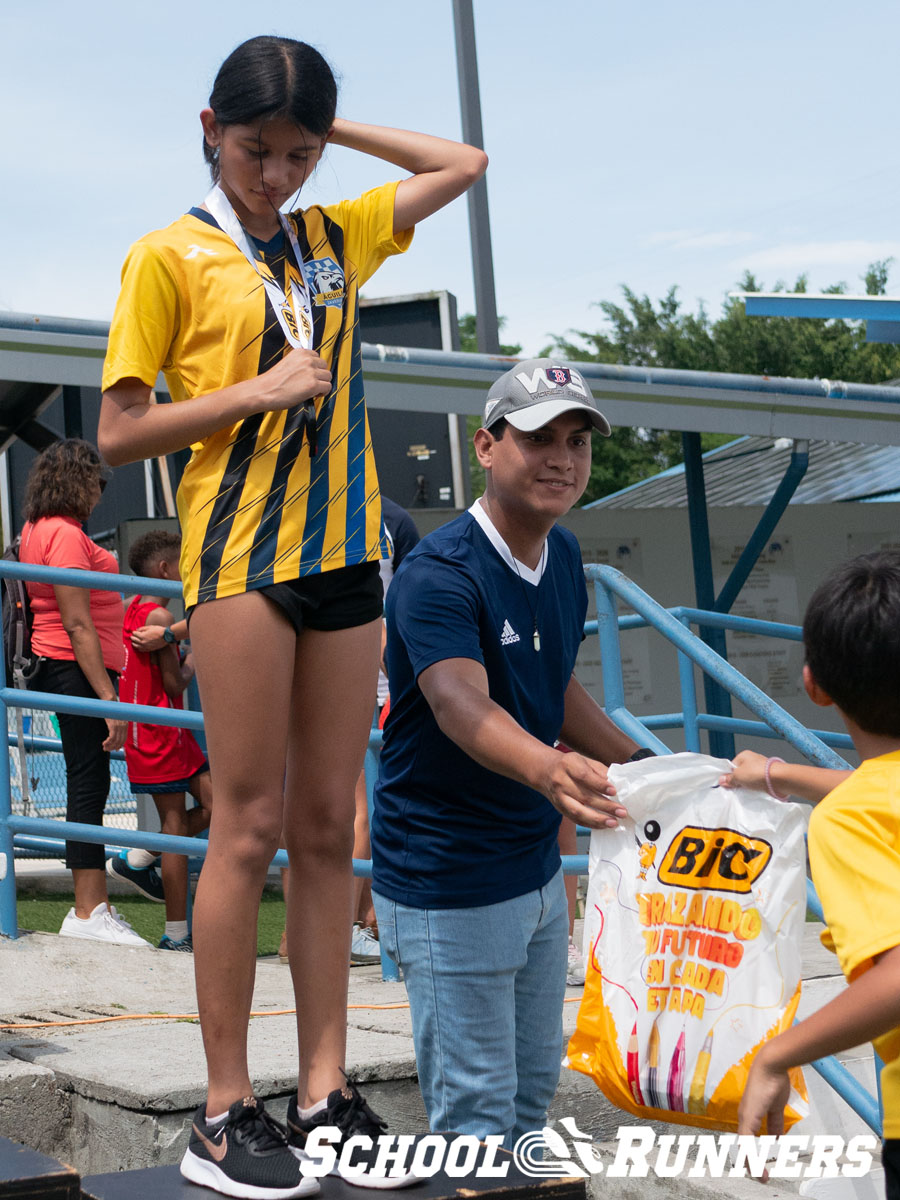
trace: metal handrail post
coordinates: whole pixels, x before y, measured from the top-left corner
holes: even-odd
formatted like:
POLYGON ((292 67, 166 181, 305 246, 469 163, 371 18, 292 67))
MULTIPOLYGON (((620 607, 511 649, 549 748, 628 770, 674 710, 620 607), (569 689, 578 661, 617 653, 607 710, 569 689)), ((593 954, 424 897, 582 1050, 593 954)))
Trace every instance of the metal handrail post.
POLYGON ((882 1120, 879 1102, 869 1094, 865 1088, 837 1058, 829 1057, 811 1061, 809 1065, 823 1078, 878 1136, 882 1136, 882 1120))
POLYGON ((119 701, 106 701, 57 693, 50 693, 28 690, 26 700, 17 688, 0 688, 0 700, 9 705, 44 711, 69 713, 82 716, 105 717, 154 725, 163 725, 194 730, 203 730, 203 719, 200 713, 179 709, 166 709, 152 705, 132 704, 119 701))
POLYGON ((624 678, 622 666, 618 614, 615 600, 602 578, 594 577, 594 585, 597 614, 597 631, 601 652, 601 667, 604 695, 604 706, 607 716, 626 733, 641 745, 652 749, 661 754, 669 753, 668 747, 654 735, 626 708, 625 701, 624 678))
POLYGON ((589 578, 602 581, 608 589, 642 615, 664 636, 747 707, 758 715, 809 759, 821 766, 847 770, 848 764, 761 690, 741 675, 739 671, 683 626, 681 622, 613 567, 593 565, 585 568, 589 578))
POLYGON ((602 579, 594 578, 594 587, 597 616, 597 632, 601 654, 601 664, 604 698, 604 705, 607 710, 625 708, 624 680, 622 667, 618 625, 618 617, 615 600, 602 579))
MULTIPOLYGON (((370 832, 374 814, 374 791, 377 780, 379 756, 382 735, 377 723, 378 713, 376 707, 364 760, 364 771, 370 832)), ((399 968, 387 953, 379 937, 380 963, 383 981, 396 982, 400 979, 399 968)), ((366 862, 366 869, 356 870, 356 864, 362 860, 354 860, 354 874, 371 880, 372 872, 371 849, 370 857, 366 862)))
POLYGON ((658 753, 669 753, 668 747, 651 733, 646 728, 626 707, 616 602, 602 579, 594 577, 594 585, 597 614, 597 631, 601 652, 601 668, 604 696, 604 706, 607 716, 626 733, 642 745, 653 749, 658 753))
MULTIPOLYGON (((700 433, 682 432, 682 441, 690 536, 696 598, 699 608, 712 609, 716 607, 703 463, 700 433)), ((703 682, 707 710, 724 717, 732 716, 731 697, 714 676, 704 673, 703 682)), ((727 648, 724 631, 702 624, 698 633, 711 649, 727 661, 727 648)), ((709 736, 710 752, 715 756, 733 758, 735 750, 733 734, 714 732, 709 736)))
POLYGON ((762 515, 757 526, 746 543, 743 551, 714 603, 715 610, 729 613, 733 604, 757 562, 769 537, 774 531, 806 473, 809 461, 809 440, 795 439, 791 459, 783 477, 762 515))
POLYGON ((880 1123, 877 1133, 882 1134, 883 1126, 884 1108, 882 1088, 882 1072, 885 1064, 877 1051, 873 1047, 873 1051, 876 1086, 876 1093, 880 1123))
MULTIPOLYGON (((561 855, 561 862, 564 875, 574 876, 585 875, 588 873, 589 863, 589 855, 585 854, 575 854, 571 855, 561 855)), ((575 830, 578 831, 577 825, 575 830)))
MULTIPOLYGON (((727 718, 717 717, 706 714, 700 714, 697 719, 700 727, 713 729, 725 727, 725 725, 735 733, 750 737, 779 738, 783 736, 780 732, 775 732, 765 721, 753 721, 740 718, 727 718)), ((836 748, 853 749, 853 742, 848 734, 812 729, 809 733, 827 745, 836 748)))
POLYGON ((803 641, 802 626, 704 610, 688 606, 677 606, 669 610, 672 614, 680 618, 687 618, 691 624, 702 624, 726 630, 732 630, 799 642, 803 641))
MULTIPOLYGON (((0 769, 0 934, 14 939, 18 937, 14 851, 14 832, 10 825, 12 814, 12 797, 9 758, 7 753, 6 769, 0 769)), ((4 698, 6 690, 5 653, 1 626, 0 628, 0 712, 3 728, 7 728, 8 718, 8 708, 4 698)))
MULTIPOLYGON (((682 708, 683 725, 686 749, 690 752, 700 753, 701 749, 700 734, 698 723, 698 713, 696 683, 694 673, 694 664, 682 650, 678 650, 677 655, 682 708)), ((685 628, 689 628, 688 618, 682 617, 681 621, 685 628)))

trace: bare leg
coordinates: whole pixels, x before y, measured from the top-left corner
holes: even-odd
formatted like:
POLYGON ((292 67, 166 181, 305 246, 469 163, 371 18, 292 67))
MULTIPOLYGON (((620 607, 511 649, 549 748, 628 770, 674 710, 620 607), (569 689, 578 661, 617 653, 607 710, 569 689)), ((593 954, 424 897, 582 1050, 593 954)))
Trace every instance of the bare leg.
MULTIPOLYGON (((367 859, 371 857, 371 848, 369 830, 368 806, 365 773, 363 770, 357 780, 355 791, 355 805, 353 859, 367 859)), ((359 921, 368 895, 370 904, 371 889, 366 887, 367 880, 361 877, 354 877, 353 921, 359 921)))
POLYGON ((187 820, 188 836, 195 836, 210 826, 213 796, 210 772, 206 771, 201 774, 194 776, 189 782, 189 791, 193 798, 198 801, 199 807, 192 808, 187 813, 187 820))
MULTIPOLYGON (((278 954, 281 961, 285 963, 289 962, 289 955, 287 941, 287 926, 285 922, 279 945, 278 954)), ((280 870, 282 889, 286 912, 288 903, 290 873, 288 868, 282 867, 280 870)), ((282 838, 279 848, 284 849, 284 839, 282 838)))
MULTIPOLYGON (((165 895, 166 921, 185 921, 187 914, 188 861, 183 855, 162 853, 160 866, 165 895)), ((160 817, 162 834, 175 836, 188 836, 188 825, 184 793, 159 793, 152 796, 160 817)))
POLYGON ((72 872, 75 897, 75 912, 77 917, 81 919, 87 919, 99 903, 108 904, 108 899, 105 870, 90 868, 73 868, 72 872))
POLYGON ((381 623, 380 619, 362 626, 334 632, 305 631, 298 637, 288 754, 284 829, 291 866, 287 921, 289 954, 296 1000, 300 1054, 298 1097, 301 1107, 308 1107, 342 1084, 346 1045, 346 1010, 353 895, 352 859, 355 786, 362 766, 375 699, 381 623))
POLYGON ((377 918, 372 898, 371 879, 365 879, 357 911, 356 922, 377 938, 378 934, 377 918))
MULTIPOLYGON (((563 817, 559 828, 558 839, 559 850, 561 855, 574 855, 577 851, 577 836, 575 823, 567 817, 563 817)), ((577 910, 577 893, 578 877, 573 875, 566 875, 564 879, 568 910, 569 936, 573 934, 577 910)))
POLYGON ((256 966, 258 909, 268 867, 278 844, 284 816, 284 778, 296 633, 285 617, 261 594, 253 592, 199 605, 192 616, 191 631, 213 775, 214 802, 208 852, 196 892, 193 925, 194 960, 200 1017, 209 1077, 207 1112, 216 1115, 252 1091, 247 1062, 247 1030, 256 966))

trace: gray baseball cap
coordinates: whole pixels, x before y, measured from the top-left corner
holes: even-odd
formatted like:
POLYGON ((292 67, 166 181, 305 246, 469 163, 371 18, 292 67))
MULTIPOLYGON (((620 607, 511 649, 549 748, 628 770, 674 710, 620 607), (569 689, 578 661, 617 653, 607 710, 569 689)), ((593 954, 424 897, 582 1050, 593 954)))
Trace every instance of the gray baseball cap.
POLYGON ((597 407, 587 383, 578 371, 549 357, 521 361, 494 382, 489 391, 484 411, 483 426, 488 429, 502 418, 521 431, 530 432, 542 427, 563 413, 582 409, 589 418, 593 427, 606 437, 611 433, 610 423, 597 407))

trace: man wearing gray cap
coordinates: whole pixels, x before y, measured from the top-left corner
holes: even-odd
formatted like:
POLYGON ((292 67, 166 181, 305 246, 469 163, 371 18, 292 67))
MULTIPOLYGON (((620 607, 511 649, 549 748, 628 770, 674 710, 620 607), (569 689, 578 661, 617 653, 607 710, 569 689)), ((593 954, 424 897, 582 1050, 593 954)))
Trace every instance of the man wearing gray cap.
POLYGON ((486 491, 467 513, 424 538, 402 563, 386 600, 387 663, 393 705, 385 729, 372 832, 373 888, 382 946, 401 967, 409 996, 420 1084, 432 1129, 501 1136, 510 1148, 524 1132, 541 1128, 559 1077, 568 936, 567 909, 557 841, 560 812, 593 829, 614 826, 624 813, 606 776, 606 765, 631 758, 638 746, 612 724, 572 674, 588 607, 579 544, 555 522, 579 500, 589 479, 592 430, 608 437, 610 428, 579 371, 548 358, 520 362, 492 385, 474 445, 486 478, 486 491), (574 753, 553 749, 561 739, 574 753))

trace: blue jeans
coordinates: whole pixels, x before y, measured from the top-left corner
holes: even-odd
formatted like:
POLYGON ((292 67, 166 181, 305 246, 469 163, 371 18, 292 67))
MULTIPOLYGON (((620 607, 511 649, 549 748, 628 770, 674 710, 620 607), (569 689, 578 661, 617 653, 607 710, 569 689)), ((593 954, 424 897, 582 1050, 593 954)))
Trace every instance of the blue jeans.
POLYGON ((566 983, 568 919, 562 869, 543 888, 505 902, 472 908, 422 909, 404 906, 376 894, 374 898, 381 945, 402 970, 410 1003, 419 1081, 431 1129, 477 1135, 501 1134, 510 1149, 522 1133, 542 1127, 559 1078, 562 1049, 562 1007, 566 983))

